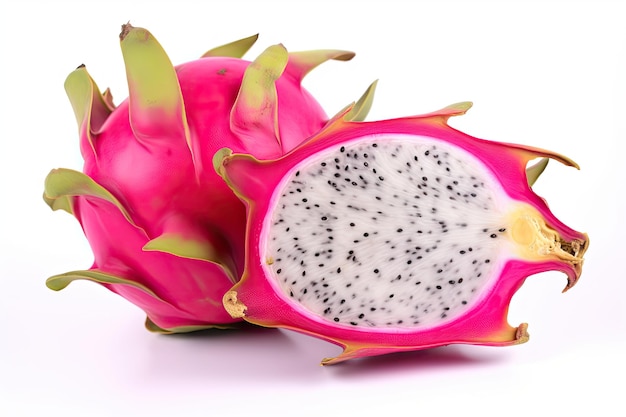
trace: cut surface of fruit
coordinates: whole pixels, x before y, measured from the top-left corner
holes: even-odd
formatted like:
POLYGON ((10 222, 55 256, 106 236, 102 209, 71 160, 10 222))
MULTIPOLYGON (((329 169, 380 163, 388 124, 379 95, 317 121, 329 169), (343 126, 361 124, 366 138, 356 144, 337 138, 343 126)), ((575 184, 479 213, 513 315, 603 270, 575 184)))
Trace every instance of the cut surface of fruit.
POLYGON ((475 139, 447 126, 448 108, 428 116, 367 123, 348 122, 339 117, 322 132, 283 157, 270 161, 259 161, 247 155, 220 152, 218 170, 249 208, 246 266, 243 277, 224 298, 226 308, 233 315, 261 325, 285 327, 320 337, 345 347, 344 353, 326 364, 354 357, 457 343, 505 345, 527 340, 526 324, 511 328, 505 319, 511 298, 529 274, 558 269, 568 275, 567 289, 574 285, 580 275, 588 237, 563 225, 531 189, 526 171, 527 162, 539 157, 550 158, 575 166, 571 160, 544 150, 475 139))

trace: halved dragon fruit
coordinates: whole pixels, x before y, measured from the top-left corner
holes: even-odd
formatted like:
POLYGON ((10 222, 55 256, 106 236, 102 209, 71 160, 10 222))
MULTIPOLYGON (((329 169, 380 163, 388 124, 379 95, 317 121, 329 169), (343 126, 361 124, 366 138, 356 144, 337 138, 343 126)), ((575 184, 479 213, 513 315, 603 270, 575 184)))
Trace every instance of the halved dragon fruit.
MULTIPOLYGON (((216 151, 225 146, 263 159, 279 157, 320 129, 329 120, 321 107, 301 85, 302 78, 319 64, 330 59, 348 61, 354 54, 348 51, 324 50, 288 53, 282 45, 270 46, 251 63, 240 58, 258 38, 253 36, 210 50, 200 59, 174 67, 158 42, 147 30, 126 24, 119 35, 128 80, 129 98, 115 108, 109 90, 102 94, 83 65, 68 76, 65 86, 79 126, 81 152, 85 161, 83 173, 68 169, 55 169, 46 177, 44 198, 53 210, 62 209, 78 218, 95 255, 91 269, 74 271, 48 278, 47 285, 54 290, 65 288, 72 280, 85 279, 97 282, 128 299, 146 311, 148 329, 162 332, 182 332, 228 324, 237 321, 224 311, 221 301, 223 295, 238 279, 243 269, 245 225, 245 207, 212 168, 212 159, 216 151)), ((357 120, 368 109, 372 94, 371 88, 362 98, 360 110, 352 114, 357 120)))
POLYGON ((341 114, 310 140, 280 158, 267 162, 226 149, 215 155, 216 169, 248 206, 246 263, 243 277, 224 297, 224 305, 231 315, 259 325, 282 327, 317 336, 345 348, 339 357, 324 359, 323 364, 332 364, 352 358, 459 343, 503 346, 528 341, 527 324, 511 327, 506 320, 510 299, 529 275, 550 270, 562 271, 569 277, 565 291, 577 283, 588 244, 587 236, 564 225, 551 212, 544 201, 530 189, 548 158, 576 167, 572 160, 546 150, 476 139, 447 126, 448 117, 464 114, 471 104, 460 103, 423 116, 373 122, 351 122, 341 114), (542 157, 540 165, 527 169, 528 163, 542 157))

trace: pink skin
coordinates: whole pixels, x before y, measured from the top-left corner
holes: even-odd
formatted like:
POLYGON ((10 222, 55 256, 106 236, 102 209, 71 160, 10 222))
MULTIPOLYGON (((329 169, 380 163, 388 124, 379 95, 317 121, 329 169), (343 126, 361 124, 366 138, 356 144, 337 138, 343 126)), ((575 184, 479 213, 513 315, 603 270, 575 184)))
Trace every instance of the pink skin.
POLYGON ((328 118, 320 106, 295 78, 290 77, 288 73, 277 82, 279 112, 278 117, 282 142, 258 139, 254 144, 233 134, 230 123, 230 113, 238 93, 243 74, 250 62, 229 58, 205 58, 179 66, 177 72, 185 105, 193 147, 197 151, 195 163, 184 139, 164 137, 149 141, 137 141, 128 120, 128 100, 124 101, 105 121, 94 141, 95 156, 83 134, 81 141, 85 163, 82 171, 120 199, 133 218, 151 239, 173 230, 191 235, 201 231, 213 238, 230 242, 235 265, 235 276, 243 271, 245 208, 211 166, 214 152, 226 146, 238 152, 249 153, 261 159, 277 158, 320 129, 328 118), (193 181, 196 168, 201 175, 198 181, 193 181))
POLYGON ((320 133, 292 152, 273 161, 259 161, 250 155, 232 154, 224 150, 216 156, 221 164, 220 173, 247 205, 249 215, 246 266, 243 277, 224 298, 226 308, 235 316, 243 316, 247 321, 264 326, 287 328, 324 339, 343 347, 345 351, 338 357, 323 360, 323 364, 330 364, 354 358, 407 350, 415 350, 456 343, 488 345, 512 345, 528 340, 525 323, 516 328, 507 324, 507 310, 512 297, 529 275, 551 270, 563 271, 568 277, 567 290, 575 284, 580 275, 582 262, 575 265, 555 259, 533 260, 508 260, 502 266, 499 277, 487 293, 464 315, 434 327, 399 332, 380 329, 373 333, 363 329, 335 325, 313 316, 287 298, 277 293, 264 272, 263 265, 266 261, 260 248, 262 225, 265 221, 272 193, 287 173, 302 160, 329 147, 367 135, 389 133, 422 135, 441 139, 471 152, 489 167, 512 199, 527 203, 538 211, 548 226, 555 230, 567 242, 581 242, 581 256, 587 246, 587 236, 564 225, 550 211, 544 201, 531 190, 526 177, 526 164, 536 157, 549 157, 574 166, 573 162, 557 154, 538 149, 476 139, 449 127, 446 122, 450 116, 463 114, 468 107, 456 106, 423 116, 367 123, 348 122, 339 117, 320 133))
POLYGON ((103 272, 129 281, 128 284, 114 283, 102 283, 105 287, 129 300, 144 310, 149 318, 148 323, 170 331, 206 327, 213 324, 226 324, 234 322, 217 301, 232 284, 232 279, 220 265, 201 260, 181 258, 167 253, 141 250, 149 239, 145 232, 129 223, 114 205, 100 199, 81 197, 74 200, 74 212, 91 246, 95 258, 94 263, 90 270, 103 272))
POLYGON ((145 310, 149 329, 162 332, 183 332, 209 327, 221 327, 239 321, 226 313, 221 303, 223 295, 243 272, 246 208, 212 168, 213 153, 224 146, 262 158, 277 158, 321 128, 328 119, 323 109, 300 84, 302 69, 297 62, 290 63, 276 82, 277 103, 280 111, 276 110, 280 141, 274 136, 247 137, 233 131, 230 116, 249 62, 240 59, 207 57, 176 67, 189 133, 189 144, 181 134, 182 130, 171 115, 158 109, 142 113, 161 120, 136 120, 145 133, 156 126, 170 126, 169 119, 173 119, 171 131, 159 131, 151 136, 137 138, 129 120, 129 101, 125 100, 115 109, 104 104, 94 83, 94 98, 80 126, 80 145, 84 161, 84 173, 116 198, 122 208, 92 195, 80 195, 80 190, 60 197, 69 197, 70 210, 80 222, 94 252, 95 262, 89 271, 78 271, 51 278, 47 285, 56 290, 66 287, 73 279, 89 279, 99 283, 145 310), (211 260, 176 255, 160 250, 147 250, 146 246, 151 240, 167 234, 209 244, 211 260), (105 277, 88 275, 93 271, 103 273, 105 277))

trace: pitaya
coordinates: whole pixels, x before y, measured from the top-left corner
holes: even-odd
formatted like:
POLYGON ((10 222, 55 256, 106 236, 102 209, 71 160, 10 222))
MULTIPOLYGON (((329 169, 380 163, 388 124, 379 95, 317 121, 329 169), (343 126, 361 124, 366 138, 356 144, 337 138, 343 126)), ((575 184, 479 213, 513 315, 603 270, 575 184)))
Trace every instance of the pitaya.
MULTIPOLYGON (((216 150, 226 146, 236 151, 250 153, 261 159, 279 157, 321 128, 329 120, 320 105, 300 84, 308 72, 327 59, 350 60, 354 54, 348 51, 328 50, 288 53, 282 45, 269 46, 253 63, 240 58, 256 40, 255 36, 212 49, 200 59, 174 67, 157 41, 147 30, 125 24, 120 37, 130 96, 116 108, 108 90, 101 94, 85 67, 81 66, 68 76, 65 87, 75 113, 79 128, 81 153, 84 159, 84 173, 68 169, 55 169, 46 177, 44 198, 53 210, 62 209, 74 215, 80 223, 95 255, 92 268, 53 276, 46 281, 49 288, 59 290, 78 278, 95 281, 135 303, 147 313, 146 326, 151 330, 163 332, 183 332, 208 327, 219 327, 239 320, 226 313, 221 302, 223 295, 239 277, 243 269, 245 218, 245 207, 213 170, 212 159, 216 150)), ((369 89, 360 101, 360 109, 352 114, 357 120, 368 109, 373 90, 369 89)))
POLYGON ((527 324, 511 327, 507 322, 508 303, 529 274, 558 269, 568 276, 566 290, 577 284, 589 238, 565 226, 551 212, 545 202, 531 190, 531 184, 550 158, 577 167, 573 161, 555 153, 530 147, 480 140, 448 126, 448 117, 465 114, 471 103, 460 103, 423 116, 373 122, 352 122, 341 114, 316 135, 287 154, 269 162, 225 149, 216 154, 215 167, 247 205, 248 214, 246 263, 242 279, 224 296, 224 305, 231 315, 264 326, 288 328, 324 339, 345 348, 340 356, 322 360, 327 365, 353 358, 459 343, 502 346, 522 343, 528 340, 527 324), (526 170, 528 163, 542 157, 538 165, 526 170))

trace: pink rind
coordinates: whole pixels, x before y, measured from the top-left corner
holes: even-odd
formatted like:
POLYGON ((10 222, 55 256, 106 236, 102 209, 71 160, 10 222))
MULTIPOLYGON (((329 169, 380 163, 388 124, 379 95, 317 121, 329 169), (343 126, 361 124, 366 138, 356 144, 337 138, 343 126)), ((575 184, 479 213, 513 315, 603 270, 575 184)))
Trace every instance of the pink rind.
POLYGON ((331 364, 354 358, 404 350, 414 350, 459 343, 468 344, 501 346, 519 344, 528 340, 527 324, 512 328, 507 321, 508 307, 513 296, 528 276, 545 271, 554 270, 564 272, 568 278, 567 290, 576 283, 581 273, 582 262, 574 265, 555 260, 531 261, 508 260, 504 265, 500 277, 484 296, 462 316, 433 328, 399 332, 395 330, 370 332, 323 322, 301 313, 275 292, 261 266, 266 260, 260 258, 261 225, 270 206, 270 196, 288 172, 306 158, 331 146, 373 134, 409 134, 441 139, 473 154, 484 163, 512 199, 530 204, 543 216, 547 224, 561 235, 565 240, 582 242, 581 257, 588 245, 587 236, 572 229, 560 222, 550 211, 544 201, 531 190, 526 177, 526 167, 529 161, 538 157, 547 157, 575 167, 576 163, 563 156, 543 149, 477 139, 449 127, 446 122, 448 117, 463 114, 470 105, 456 105, 428 115, 375 122, 348 122, 343 117, 350 109, 346 109, 329 122, 321 132, 293 151, 273 161, 260 161, 251 156, 224 152, 215 163, 218 171, 246 204, 248 212, 246 268, 241 280, 224 297, 226 309, 252 323, 264 326, 285 328, 318 337, 343 347, 345 351, 336 358, 325 359, 321 364, 331 364))

